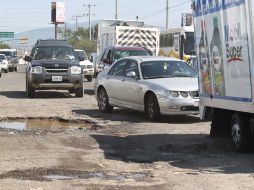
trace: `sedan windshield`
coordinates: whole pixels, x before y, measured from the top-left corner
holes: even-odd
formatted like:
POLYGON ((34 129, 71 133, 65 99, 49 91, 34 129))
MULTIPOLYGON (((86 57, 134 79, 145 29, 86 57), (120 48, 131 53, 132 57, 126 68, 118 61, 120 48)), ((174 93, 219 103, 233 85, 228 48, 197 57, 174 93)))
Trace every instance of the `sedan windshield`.
POLYGON ((34 60, 52 59, 69 60, 74 60, 75 58, 74 52, 72 48, 64 47, 40 47, 35 49, 34 58, 34 60))
POLYGON ((142 74, 144 79, 165 78, 180 77, 197 77, 197 72, 186 63, 181 61, 149 61, 141 63, 141 68, 142 74))
POLYGON ((86 53, 83 51, 75 51, 75 55, 77 59, 80 57, 84 58, 84 60, 87 60, 88 59, 86 53))
POLYGON ((6 60, 5 56, 4 55, 0 55, 0 60, 6 60))
POLYGON ((142 50, 115 50, 114 55, 114 61, 116 61, 121 58, 129 56, 148 56, 150 55, 148 51, 144 50, 140 49, 142 50))
POLYGON ((0 54, 4 54, 5 56, 12 57, 12 52, 8 51, 0 51, 0 54))

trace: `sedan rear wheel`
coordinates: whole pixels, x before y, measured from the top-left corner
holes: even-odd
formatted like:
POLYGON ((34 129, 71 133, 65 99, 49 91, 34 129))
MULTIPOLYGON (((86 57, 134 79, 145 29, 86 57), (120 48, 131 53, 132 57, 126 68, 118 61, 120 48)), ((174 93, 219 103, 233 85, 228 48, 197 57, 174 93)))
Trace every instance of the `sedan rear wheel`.
POLYGON ((102 87, 99 91, 98 96, 98 107, 100 111, 104 113, 108 113, 112 111, 114 109, 112 108, 114 107, 110 106, 108 98, 108 96, 105 89, 103 88, 102 87))
POLYGON ((152 93, 150 93, 147 98, 145 104, 145 111, 147 119, 151 121, 155 121, 159 120, 160 116, 160 109, 158 101, 156 95, 152 93))

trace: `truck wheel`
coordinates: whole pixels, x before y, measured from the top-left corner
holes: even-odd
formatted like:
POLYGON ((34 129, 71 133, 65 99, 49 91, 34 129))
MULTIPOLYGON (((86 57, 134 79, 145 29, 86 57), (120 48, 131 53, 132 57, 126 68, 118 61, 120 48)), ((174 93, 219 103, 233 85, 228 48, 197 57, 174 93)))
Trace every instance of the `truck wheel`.
POLYGON ((84 92, 83 87, 82 87, 75 89, 75 97, 83 97, 84 92))
POLYGON ((9 68, 9 72, 13 72, 13 68, 9 68))
POLYGON ((88 82, 91 82, 92 80, 92 76, 90 75, 88 76, 86 76, 88 82))
POLYGON ((98 93, 98 107, 101 112, 106 113, 110 113, 113 109, 113 108, 109 103, 108 96, 105 89, 103 88, 101 88, 98 93))
POLYGON ((8 69, 7 69, 3 71, 6 73, 8 73, 8 69))
POLYGON ((34 98, 36 93, 34 88, 31 87, 28 83, 27 81, 26 88, 26 93, 28 98, 34 98))
POLYGON ((215 109, 214 107, 213 111, 211 127, 210 132, 210 137, 212 138, 221 137, 225 137, 230 136, 230 122, 232 114, 230 111, 228 111, 220 109, 215 109))
POLYGON ((158 121, 160 117, 160 109, 158 101, 156 95, 152 93, 149 93, 145 101, 145 110, 146 118, 151 121, 158 121))
POLYGON ((235 113, 232 115, 231 122, 231 135, 233 143, 237 151, 242 152, 249 152, 251 147, 251 140, 250 129, 249 118, 246 114, 240 113, 235 113))

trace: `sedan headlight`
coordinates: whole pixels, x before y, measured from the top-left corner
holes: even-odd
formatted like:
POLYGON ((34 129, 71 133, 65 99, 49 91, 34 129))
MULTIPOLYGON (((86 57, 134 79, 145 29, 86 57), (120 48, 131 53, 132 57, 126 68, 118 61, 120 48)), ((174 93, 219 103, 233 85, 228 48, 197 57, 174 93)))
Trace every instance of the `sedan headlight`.
POLYGON ((42 72, 42 67, 40 66, 36 66, 31 68, 31 73, 37 74, 41 74, 42 72))
POLYGON ((179 97, 179 92, 177 91, 168 91, 168 94, 172 97, 179 97))
POLYGON ((81 74, 81 67, 76 66, 72 66, 71 69, 71 74, 81 74))

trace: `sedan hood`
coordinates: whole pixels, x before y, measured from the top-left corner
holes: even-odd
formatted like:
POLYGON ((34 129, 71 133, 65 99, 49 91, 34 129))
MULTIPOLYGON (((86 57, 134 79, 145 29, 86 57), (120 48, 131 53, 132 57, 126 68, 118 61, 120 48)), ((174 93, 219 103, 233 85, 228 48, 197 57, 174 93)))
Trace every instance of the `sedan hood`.
POLYGON ((165 78, 151 79, 147 79, 146 81, 147 83, 152 85, 153 86, 160 86, 160 87, 168 90, 177 91, 183 91, 198 90, 198 78, 184 77, 176 77, 172 78, 165 78))

